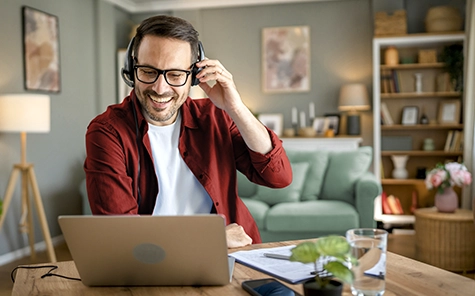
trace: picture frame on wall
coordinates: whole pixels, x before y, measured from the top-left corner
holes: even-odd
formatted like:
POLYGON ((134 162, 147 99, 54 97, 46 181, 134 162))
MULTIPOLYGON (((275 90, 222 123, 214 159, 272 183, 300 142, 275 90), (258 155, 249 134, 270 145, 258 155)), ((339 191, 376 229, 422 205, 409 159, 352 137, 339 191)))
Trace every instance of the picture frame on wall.
POLYGON ((402 111, 402 115, 401 124, 404 125, 416 125, 418 122, 418 115, 419 111, 417 106, 405 106, 402 111))
POLYGON ((438 116, 438 120, 437 120, 439 124, 459 124, 460 122, 460 117, 461 105, 460 100, 445 100, 447 101, 442 101, 439 105, 438 116))
POLYGON ((23 48, 24 70, 24 86, 26 90, 42 91, 46 92, 57 93, 61 90, 60 64, 59 45, 59 26, 58 17, 50 14, 27 6, 22 6, 23 28, 23 48))
POLYGON ((268 113, 270 114, 259 114, 258 116, 258 120, 267 127, 273 131, 279 136, 281 136, 283 131, 283 114, 280 114, 276 113, 272 114, 268 113))
POLYGON ((310 91, 310 26, 292 26, 290 27, 276 27, 264 28, 262 32, 262 81, 263 93, 296 92, 306 92, 310 91))

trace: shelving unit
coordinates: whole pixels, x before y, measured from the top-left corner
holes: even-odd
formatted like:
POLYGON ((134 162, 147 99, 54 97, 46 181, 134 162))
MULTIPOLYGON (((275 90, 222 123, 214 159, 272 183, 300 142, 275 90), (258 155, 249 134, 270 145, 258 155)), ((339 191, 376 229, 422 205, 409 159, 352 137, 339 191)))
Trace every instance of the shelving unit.
POLYGON ((397 224, 412 224, 414 220, 410 210, 412 202, 412 193, 416 191, 418 198, 418 207, 425 207, 432 206, 435 192, 429 192, 425 187, 424 179, 416 179, 417 169, 424 168, 430 169, 438 163, 448 160, 455 161, 463 159, 463 151, 448 151, 444 149, 449 131, 464 131, 464 119, 462 115, 459 124, 441 124, 437 122, 440 103, 450 100, 458 99, 463 107, 462 93, 455 91, 438 91, 437 76, 445 71, 445 64, 439 61, 432 63, 418 64, 417 59, 418 50, 436 50, 438 56, 445 46, 453 44, 464 44, 465 34, 461 32, 451 34, 418 34, 396 37, 373 38, 373 99, 374 121, 374 173, 380 177, 383 189, 388 195, 392 194, 400 198, 405 215, 383 215, 380 208, 381 200, 375 204, 375 219, 384 223, 397 224), (409 155, 406 167, 409 175, 407 179, 392 179, 391 174, 394 167, 391 159, 392 155, 409 155), (408 149, 382 150, 382 136, 410 138, 412 147, 408 149), (384 52, 390 45, 397 48, 400 58, 411 58, 415 61, 408 64, 384 65, 384 52), (402 109, 407 106, 414 106, 418 108, 418 124, 412 125, 405 125, 401 123, 402 109), (381 125, 381 105, 383 101, 395 124, 387 125, 381 125), (414 73, 422 73, 422 92, 415 92, 414 73), (423 143, 425 138, 431 138, 434 143, 434 150, 428 151, 423 150, 423 143), (419 119, 423 112, 430 120, 430 124, 419 124, 419 119), (388 92, 388 85, 384 85, 388 77, 393 84, 392 89, 388 92))

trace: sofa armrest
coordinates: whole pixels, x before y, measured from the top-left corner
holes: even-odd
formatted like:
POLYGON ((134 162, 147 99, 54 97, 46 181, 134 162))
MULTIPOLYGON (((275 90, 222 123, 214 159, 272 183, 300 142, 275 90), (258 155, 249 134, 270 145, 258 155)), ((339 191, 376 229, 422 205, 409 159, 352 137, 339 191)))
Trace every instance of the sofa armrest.
POLYGON ((361 228, 372 228, 376 227, 376 223, 374 220, 374 201, 377 196, 381 194, 382 189, 381 185, 379 181, 374 174, 370 172, 366 172, 357 180, 355 188, 355 203, 356 209, 359 214, 359 220, 361 228))

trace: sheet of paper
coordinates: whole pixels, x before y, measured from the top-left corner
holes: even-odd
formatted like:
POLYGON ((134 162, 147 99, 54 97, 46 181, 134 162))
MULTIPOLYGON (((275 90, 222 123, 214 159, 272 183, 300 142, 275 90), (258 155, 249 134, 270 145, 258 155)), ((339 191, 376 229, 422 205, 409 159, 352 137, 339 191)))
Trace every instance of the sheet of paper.
POLYGON ((295 284, 314 277, 311 273, 315 270, 314 264, 304 264, 299 262, 295 262, 287 260, 277 259, 266 257, 265 258, 264 253, 272 253, 291 256, 291 249, 295 247, 295 245, 271 248, 259 249, 247 251, 240 251, 229 254, 231 256, 235 258, 238 262, 287 282, 295 284))

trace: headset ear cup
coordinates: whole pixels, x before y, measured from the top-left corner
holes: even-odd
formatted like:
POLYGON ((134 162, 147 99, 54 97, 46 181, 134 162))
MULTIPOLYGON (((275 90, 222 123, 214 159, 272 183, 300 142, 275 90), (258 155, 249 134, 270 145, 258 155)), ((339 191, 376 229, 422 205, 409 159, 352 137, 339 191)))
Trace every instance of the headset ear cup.
MULTIPOLYGON (((204 68, 199 68, 194 65, 193 69, 192 70, 192 86, 195 86, 199 84, 200 83, 199 79, 196 78, 197 74, 204 68)), ((204 60, 205 58, 205 54, 203 46, 200 40, 198 43, 199 51, 198 62, 204 60)))
POLYGON ((133 56, 132 54, 134 41, 135 37, 133 37, 129 43, 128 48, 127 46, 126 54, 124 58, 124 65, 121 71, 123 81, 129 86, 133 88, 134 86, 134 61, 133 56))

